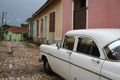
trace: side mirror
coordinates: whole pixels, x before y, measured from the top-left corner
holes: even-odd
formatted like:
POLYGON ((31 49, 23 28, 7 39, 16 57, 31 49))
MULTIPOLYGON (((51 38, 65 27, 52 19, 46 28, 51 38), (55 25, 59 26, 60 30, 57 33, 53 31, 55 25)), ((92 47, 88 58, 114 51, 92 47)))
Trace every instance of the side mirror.
POLYGON ((61 46, 61 43, 59 41, 56 45, 59 50, 61 46))

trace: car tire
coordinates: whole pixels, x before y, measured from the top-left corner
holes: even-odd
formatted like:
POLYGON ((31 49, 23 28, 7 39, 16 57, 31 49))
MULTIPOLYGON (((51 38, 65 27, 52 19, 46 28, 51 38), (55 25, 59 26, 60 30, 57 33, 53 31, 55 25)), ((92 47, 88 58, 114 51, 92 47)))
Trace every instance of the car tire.
POLYGON ((49 63, 46 59, 46 61, 44 61, 44 66, 43 64, 44 70, 47 74, 51 74, 52 72, 52 71, 50 67, 49 63))

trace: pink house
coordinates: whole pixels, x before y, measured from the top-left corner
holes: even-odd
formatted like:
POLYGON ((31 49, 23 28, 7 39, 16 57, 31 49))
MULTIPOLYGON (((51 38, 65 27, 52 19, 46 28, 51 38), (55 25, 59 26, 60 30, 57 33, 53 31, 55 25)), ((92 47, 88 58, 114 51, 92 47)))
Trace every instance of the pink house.
POLYGON ((80 29, 97 28, 120 28, 120 0, 62 0, 63 6, 62 11, 63 9, 62 19, 63 23, 62 24, 62 34, 64 35, 66 31, 73 29, 80 29))

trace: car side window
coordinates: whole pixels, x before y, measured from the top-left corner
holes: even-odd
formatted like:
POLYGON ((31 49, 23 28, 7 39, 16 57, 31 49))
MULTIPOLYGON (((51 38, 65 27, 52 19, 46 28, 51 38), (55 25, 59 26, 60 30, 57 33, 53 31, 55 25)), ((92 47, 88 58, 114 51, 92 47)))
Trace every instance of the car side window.
POLYGON ((93 40, 86 38, 79 38, 78 41, 77 50, 75 51, 80 52, 84 54, 90 55, 96 57, 100 57, 100 54, 98 48, 93 40))
POLYGON ((73 50, 75 39, 76 38, 66 36, 64 40, 63 47, 64 48, 69 50, 73 50))
POLYGON ((85 38, 79 38, 77 49, 78 52, 81 52, 86 54, 90 54, 91 47, 91 43, 92 43, 89 39, 85 38))
POLYGON ((91 55, 95 57, 100 57, 100 53, 98 48, 96 44, 95 43, 94 41, 92 44, 92 46, 91 55))

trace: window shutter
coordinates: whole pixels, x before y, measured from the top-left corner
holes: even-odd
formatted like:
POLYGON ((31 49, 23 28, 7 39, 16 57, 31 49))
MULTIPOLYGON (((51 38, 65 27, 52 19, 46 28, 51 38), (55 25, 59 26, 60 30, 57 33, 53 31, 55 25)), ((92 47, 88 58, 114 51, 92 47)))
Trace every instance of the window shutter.
POLYGON ((50 14, 50 26, 49 31, 51 32, 55 32, 55 12, 51 13, 50 14))

